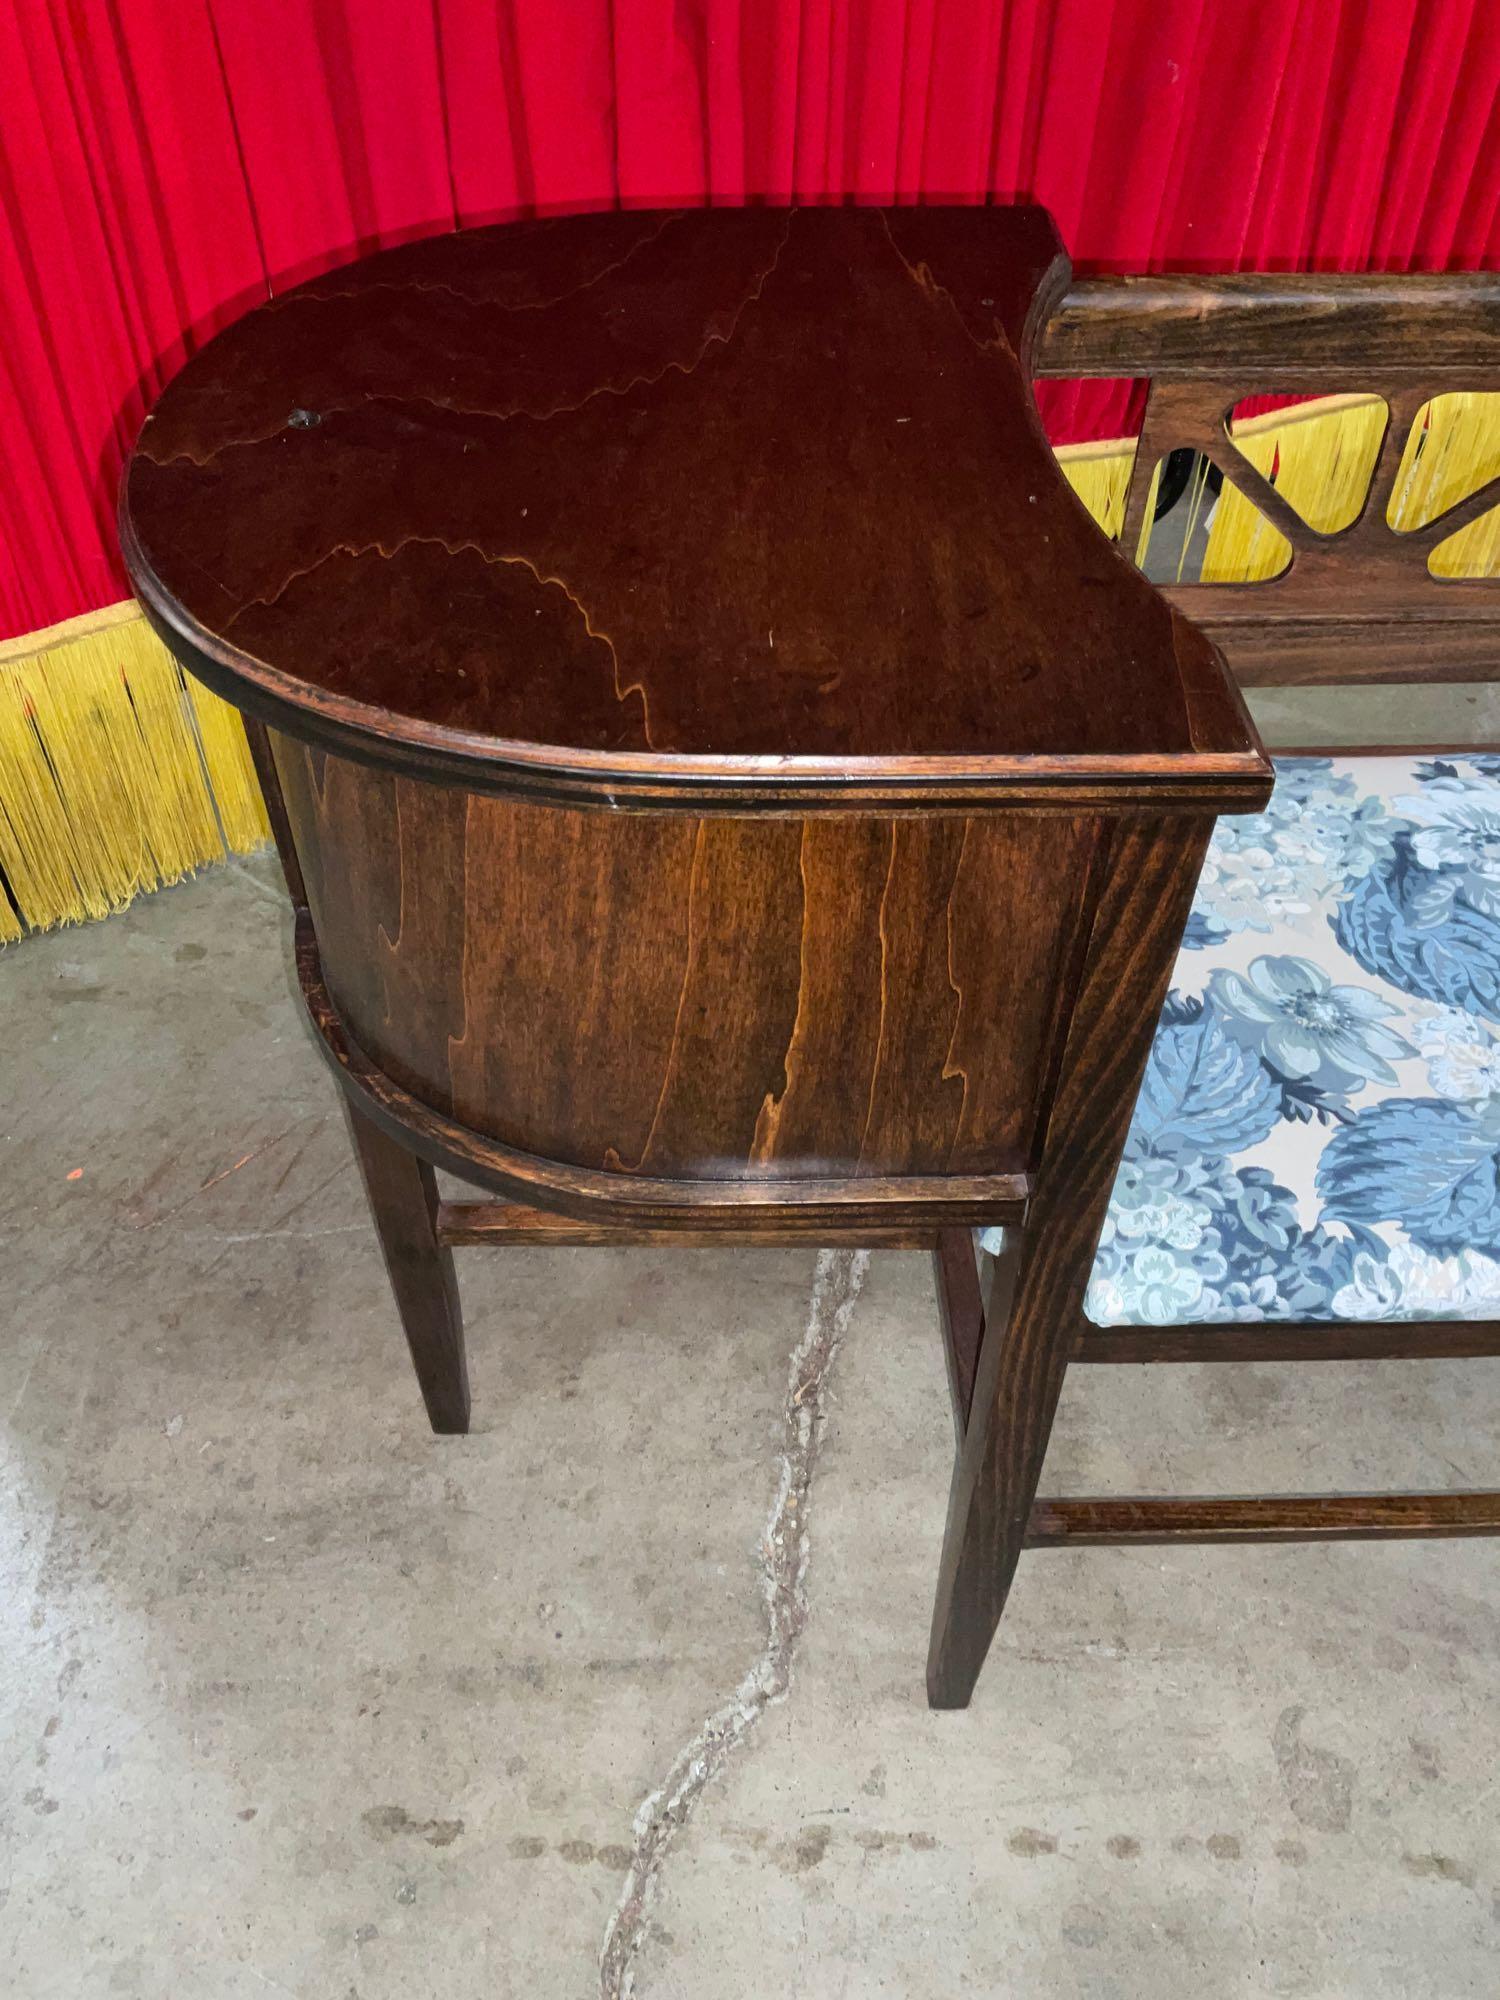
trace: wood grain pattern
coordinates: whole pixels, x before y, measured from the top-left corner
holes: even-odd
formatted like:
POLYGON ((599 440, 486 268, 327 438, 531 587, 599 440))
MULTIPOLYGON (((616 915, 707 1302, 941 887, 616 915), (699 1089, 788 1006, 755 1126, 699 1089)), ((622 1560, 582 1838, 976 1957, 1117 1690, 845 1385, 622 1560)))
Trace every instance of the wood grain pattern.
POLYGON ((296 952, 299 983, 321 1051, 347 1094, 366 1118, 431 1163, 528 1206, 548 1206, 583 1220, 612 1216, 626 1227, 682 1226, 690 1229, 735 1231, 764 1222, 846 1227, 914 1225, 924 1229, 1017 1225, 1025 1219, 1031 1182, 1025 1174, 964 1175, 950 1174, 768 1179, 760 1176, 660 1177, 585 1168, 525 1153, 469 1129, 413 1096, 372 1060, 350 1036, 322 975, 311 917, 305 910, 296 919, 296 952))
POLYGON ((1266 387, 1296 389, 1359 365, 1419 382, 1437 373, 1465 372, 1468 387, 1492 386, 1500 363, 1500 272, 1363 274, 1283 273, 1168 274, 1077 279, 1039 334, 1034 363, 1036 374, 1066 377, 1113 377, 1121 374, 1122 355, 1131 357, 1127 373, 1217 378, 1250 373, 1266 387))
POLYGON ((883 1224, 869 1223, 853 1228, 823 1218, 759 1220, 735 1228, 697 1229, 678 1223, 656 1226, 612 1220, 585 1220, 517 1203, 460 1201, 439 1203, 436 1229, 439 1241, 451 1247, 543 1246, 550 1247, 670 1246, 675 1247, 826 1247, 902 1249, 931 1249, 939 1233, 916 1223, 883 1224))
POLYGON ((1264 684, 1268 659, 1275 676, 1282 654, 1281 626, 1291 627, 1285 643, 1289 677, 1301 682, 1347 678, 1357 666, 1411 678, 1423 664, 1450 678, 1475 667, 1484 679, 1500 669, 1500 578, 1438 579, 1426 567, 1432 548, 1500 499, 1500 480, 1493 480, 1422 527, 1397 534, 1387 523, 1387 510, 1406 439, 1433 387, 1431 373, 1418 383, 1362 365, 1338 379, 1387 398, 1389 417, 1361 511, 1347 527, 1328 535, 1311 529, 1230 441, 1226 418, 1245 389, 1246 378, 1155 379, 1151 386, 1126 513, 1125 546, 1135 546, 1144 522, 1150 470, 1168 451, 1187 444, 1203 453, 1289 539, 1291 564, 1280 576, 1253 584, 1180 583, 1167 592, 1208 624, 1229 652, 1245 684, 1264 684), (1314 628, 1320 661, 1307 657, 1308 626, 1314 628))
POLYGON ((1098 783, 1146 760, 1160 792, 1258 776, 1255 736, 1209 645, 1097 535, 1056 474, 1030 399, 1025 362, 1034 325, 1060 296, 1068 271, 1049 220, 1038 209, 755 209, 568 217, 432 238, 334 272, 252 311, 190 361, 149 417, 124 481, 121 538, 137 595, 180 658, 240 706, 324 747, 481 788, 612 804, 810 804, 968 802, 1034 766, 1038 782, 1098 783))
POLYGON ((809 1177, 1020 1174, 1029 1170, 1078 921, 1077 891, 1102 822, 1017 814, 923 821, 607 815, 438 788, 306 749, 275 733, 273 742, 318 938, 324 975, 348 1031, 368 1056, 406 1089, 465 1126, 520 1151, 620 1175, 809 1177))
POLYGON ((470 1417, 470 1391, 460 1303, 452 1256, 437 1234, 438 1202, 433 1167, 370 1120, 355 1102, 346 1100, 350 1133, 383 1256, 432 1428, 439 1434, 466 1434, 470 1417))
POLYGON ((1492 1535, 1500 1533, 1500 1491, 1412 1494, 1173 1497, 1151 1498, 1046 1498, 1035 1501, 1025 1536, 1026 1547, 1219 1542, 1271 1543, 1334 1540, 1369 1540, 1492 1535))
MULTIPOLYGON (((1247 619, 1240 605, 1205 603, 1200 614, 1197 593, 1240 589, 1236 586, 1170 584, 1165 589, 1181 607, 1214 631, 1243 687, 1333 686, 1347 684, 1405 685, 1492 681, 1500 671, 1500 616, 1432 618, 1422 613, 1430 589, 1451 588, 1415 568, 1408 573, 1409 598, 1380 621, 1360 617, 1357 578, 1327 592, 1319 607, 1293 615, 1247 619)), ((1314 754, 1348 754, 1341 744, 1317 746, 1314 754)), ((1387 754, 1404 752, 1403 744, 1381 746, 1387 754)), ((1473 752, 1472 742, 1459 748, 1473 752)))
POLYGON ((285 884, 294 910, 307 908, 307 893, 267 729, 257 717, 243 716, 242 720, 253 765, 265 805, 285 884))
POLYGON ((934 1282, 958 1448, 962 1449, 969 1419, 978 1364, 985 1331, 985 1317, 973 1237, 969 1231, 944 1230, 939 1235, 933 1249, 934 1282))
POLYGON ((181 662, 249 714, 295 906, 298 976, 319 1047, 343 1090, 390 1276, 435 1427, 463 1428, 469 1403, 452 1245, 824 1242, 936 1246, 961 1443, 929 1676, 934 1700, 966 1701, 1009 1586, 1132 1102, 1215 814, 1264 805, 1272 772, 1219 654, 1094 531, 1047 452, 1028 389, 1031 348, 1068 275, 1050 223, 1038 210, 749 210, 575 217, 435 238, 337 272, 251 313, 193 359, 153 412, 125 479, 121 543, 147 614, 181 662), (992 1223, 1008 1233, 986 1327, 968 1231, 992 1223), (439 1204, 432 1169, 453 1170, 497 1199, 439 1204))

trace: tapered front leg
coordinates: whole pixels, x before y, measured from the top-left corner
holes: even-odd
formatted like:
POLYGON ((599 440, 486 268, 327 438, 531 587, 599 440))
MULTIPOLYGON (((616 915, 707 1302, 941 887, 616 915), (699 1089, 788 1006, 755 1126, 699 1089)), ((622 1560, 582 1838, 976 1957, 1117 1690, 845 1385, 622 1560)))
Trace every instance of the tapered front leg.
POLYGON ((928 1670, 929 1703, 936 1708, 967 1707, 1005 1604, 1025 1538, 1027 1524, 1050 1434, 1076 1321, 1044 1298, 1027 1309, 1026 1246, 1021 1247, 1016 1309, 986 1318, 980 1372, 956 1466, 940 1573, 928 1670))
POLYGON ((953 1485, 940 1571, 928 1670, 929 1701, 936 1708, 966 1707, 1001 1616, 1021 1549, 1098 1241, 1157 1022, 1185 925, 1212 822, 1167 818, 1119 821, 1102 839, 1090 893, 1088 940, 1009 1298, 999 1284, 985 1320, 975 1383, 953 1485))
POLYGON ((432 1429, 439 1433, 465 1433, 469 1429, 470 1395, 460 1300, 451 1252, 439 1242, 436 1234, 437 1194, 434 1169, 424 1160, 389 1136, 346 1099, 347 1115, 363 1182, 432 1429))

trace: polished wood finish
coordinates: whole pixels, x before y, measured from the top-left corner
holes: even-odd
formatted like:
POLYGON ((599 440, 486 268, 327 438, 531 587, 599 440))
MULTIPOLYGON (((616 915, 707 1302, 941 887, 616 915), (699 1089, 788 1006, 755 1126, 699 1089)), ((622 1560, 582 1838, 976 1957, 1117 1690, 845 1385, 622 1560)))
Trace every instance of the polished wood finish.
POLYGON ((1500 1534, 1500 1491, 1462 1493, 1133 1498, 1045 1498, 1035 1501, 1024 1538, 1028 1548, 1088 1545, 1249 1542, 1260 1543, 1477 1536, 1500 1534))
POLYGON ((1348 528, 1329 536, 1311 529, 1228 439, 1224 419, 1245 388, 1240 381, 1152 381, 1126 515, 1125 546, 1134 546, 1143 525, 1150 468, 1170 450, 1187 443, 1203 453, 1289 539, 1291 566, 1279 577, 1255 584, 1181 583, 1167 592, 1203 620, 1229 654, 1244 685, 1297 684, 1365 678, 1466 679, 1500 677, 1500 578, 1437 579, 1427 569, 1430 550, 1500 499, 1500 481, 1491 481, 1422 527, 1398 534, 1387 524, 1386 511, 1407 435, 1433 389, 1431 374, 1419 385, 1363 369, 1340 380, 1385 396, 1390 413, 1362 511, 1348 528))
POLYGON ((1500 272, 1424 274, 1220 273, 1087 278, 1075 280, 1041 333, 1036 356, 1037 373, 1065 377, 1113 377, 1125 373, 1218 379, 1248 372, 1265 388, 1295 391, 1360 366, 1399 375, 1418 385, 1435 371, 1463 375, 1465 387, 1492 387, 1500 367, 1500 272))
MULTIPOLYGON (((1342 589, 1331 585, 1318 608, 1300 617, 1267 618, 1258 624, 1244 617, 1239 606, 1205 606, 1202 616, 1231 660, 1243 687, 1268 687, 1485 682, 1500 678, 1500 616, 1440 618, 1408 615, 1410 606, 1392 608, 1383 622, 1345 614, 1345 609, 1358 603, 1359 581, 1352 576, 1342 589)), ((1414 599, 1425 602, 1428 587, 1447 590, 1452 586, 1413 568, 1407 579, 1414 599)), ((1167 585, 1167 591, 1198 615, 1194 592, 1239 586, 1167 585)), ((1317 754, 1345 754, 1342 744, 1321 747, 1317 754)))
MULTIPOLYGON (((1360 743, 1278 745, 1275 752, 1276 759, 1319 757, 1334 755, 1344 758, 1398 757, 1416 759, 1462 757, 1472 757, 1479 747, 1474 741, 1450 740, 1427 739, 1419 742, 1398 741, 1380 744, 1360 743)), ((1494 754, 1492 749, 1484 748, 1479 754, 1494 754)))
POLYGON ((1085 1322, 1077 1337, 1071 1360, 1086 1363, 1195 1363, 1333 1360, 1473 1358, 1500 1355, 1500 1320, 1434 1320, 1397 1322, 1322 1321, 1291 1322, 1197 1323, 1166 1327, 1097 1327, 1085 1322))
POLYGON ((532 1246, 553 1247, 671 1246, 676 1247, 831 1247, 910 1250, 934 1247, 940 1232, 916 1223, 850 1225, 818 1219, 757 1220, 735 1228, 697 1228, 679 1223, 655 1225, 586 1220, 517 1203, 460 1201, 439 1203, 436 1228, 438 1240, 450 1247, 532 1246))
POLYGON ((1125 803, 1121 779, 1204 805, 1204 784, 1255 793, 1259 747, 1210 646, 1098 536, 1057 477, 1026 388, 1032 330, 1063 294, 1068 265, 1040 210, 819 208, 614 214, 539 221, 424 240, 306 284, 242 318, 193 358, 155 406, 126 473, 121 536, 138 596, 179 657, 246 710, 325 748, 484 790, 605 805, 895 807, 971 804, 1020 779, 1065 798, 1125 803))
POLYGON ((369 1120, 355 1104, 346 1101, 349 1127, 360 1172, 432 1429, 439 1433, 466 1433, 470 1425, 470 1392, 459 1296, 451 1252, 439 1240, 437 1182, 431 1165, 369 1120))
POLYGON ((1500 387, 1500 274, 1373 276, 1254 274, 1097 279, 1074 285, 1043 333, 1034 364, 1038 375, 1149 377, 1147 405, 1128 493, 1122 545, 1133 550, 1140 540, 1153 468, 1171 450, 1188 446, 1210 460, 1292 543, 1292 561, 1281 577, 1250 584, 1174 582, 1163 593, 1213 634, 1243 685, 1500 679, 1500 578, 1434 578, 1426 565, 1433 547, 1500 502, 1500 478, 1492 480, 1419 529, 1396 533, 1385 516, 1405 441, 1424 403, 1441 392, 1500 387), (1376 393, 1387 401, 1389 417, 1364 506, 1355 522, 1331 536, 1312 530, 1229 440, 1228 419, 1242 396, 1265 392, 1320 392, 1376 393))
POLYGON ((1028 395, 1032 348, 1068 277, 1050 222, 1036 210, 761 210, 595 216, 460 233, 384 254, 271 301, 209 344, 163 395, 126 474, 121 541, 146 612, 181 661, 251 716, 295 905, 298 975, 318 1044, 349 1101, 370 1198, 433 1421, 457 1429, 468 1414, 451 1246, 474 1243, 896 1243, 935 1247, 961 1443, 933 1640, 933 1697, 966 1701, 1008 1589, 1136 1087, 1214 817, 1265 803, 1271 769, 1218 652, 1095 532, 1057 473, 1028 395), (998 1223, 1008 1240, 985 1324, 968 1231, 998 1223), (432 1169, 452 1170, 496 1199, 438 1203, 432 1169))
POLYGON ((361 1113, 393 1137, 400 1137, 427 1161, 529 1205, 546 1203, 580 1219, 612 1216, 631 1227, 682 1225, 694 1229, 736 1231, 755 1221, 798 1222, 811 1230, 823 1225, 867 1226, 911 1222, 930 1228, 1016 1224, 1025 1217, 1030 1180, 1023 1175, 878 1175, 778 1178, 750 1173, 681 1178, 585 1168, 519 1151, 449 1119, 402 1088, 353 1042, 323 981, 311 919, 304 911, 296 924, 296 953, 302 994, 326 1060, 361 1113))
POLYGON ((1088 886, 1089 922, 1078 986, 1007 1314, 986 1326, 969 1421, 955 1472, 941 1565, 928 1668, 929 1699, 936 1708, 966 1706, 1005 1603, 1019 1556, 1094 1256, 1147 1057, 1194 891, 1210 828, 1127 820, 1116 827, 1088 886))
POLYGON ((246 714, 242 719, 248 744, 289 896, 295 911, 307 908, 307 893, 267 730, 259 718, 246 714))
POLYGON ((603 814, 443 789, 310 751, 272 737, 306 884, 324 976, 350 1038, 406 1090, 446 1117, 524 1153, 630 1178, 841 1178, 1024 1175, 1033 1155, 1079 916, 1071 887, 1084 874, 1102 822, 1011 813, 926 820, 603 814))

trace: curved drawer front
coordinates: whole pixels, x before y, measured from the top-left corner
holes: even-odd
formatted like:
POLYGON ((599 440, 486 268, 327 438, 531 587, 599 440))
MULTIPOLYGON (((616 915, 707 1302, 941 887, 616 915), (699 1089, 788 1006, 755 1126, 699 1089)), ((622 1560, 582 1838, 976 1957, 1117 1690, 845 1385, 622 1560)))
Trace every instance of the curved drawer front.
POLYGON ((404 1087, 462 1123, 525 1151, 576 1165, 669 1177, 1020 1173, 1032 1165, 1039 1107, 1065 1011, 1097 818, 1039 814, 906 819, 616 813, 529 804, 390 775, 273 734, 272 741, 330 990, 355 1040, 404 1087))

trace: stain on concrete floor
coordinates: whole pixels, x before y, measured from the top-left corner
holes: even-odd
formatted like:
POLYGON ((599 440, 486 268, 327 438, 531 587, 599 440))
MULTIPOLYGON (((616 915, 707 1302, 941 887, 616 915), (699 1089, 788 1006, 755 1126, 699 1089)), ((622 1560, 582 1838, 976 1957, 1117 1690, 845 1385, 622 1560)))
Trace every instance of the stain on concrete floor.
MULTIPOLYGON (((476 1434, 437 1441, 425 1429, 328 1082, 298 1022, 272 869, 256 863, 154 896, 113 922, 26 942, 0 957, 7 1023, 0 1150, 8 1306, 0 1349, 0 1961, 21 2000, 257 1996, 594 1996, 627 1988, 606 1949, 642 1857, 638 1816, 767 1652, 765 1525, 786 1498, 788 1364, 811 1327, 812 1252, 469 1252, 460 1260, 475 1376, 476 1434)), ((638 2000, 863 1995, 1150 1996, 1491 1994, 1500 1940, 1500 1548, 1481 1542, 1373 1547, 1041 1552, 1027 1557, 973 1709, 936 1717, 925 1709, 922 1663, 952 1452, 929 1278, 922 1257, 875 1255, 820 1382, 821 1454, 795 1496, 805 1601, 787 1699, 766 1703, 665 1848, 626 1961, 638 2000)), ((1081 1370, 1069 1384, 1046 1483, 1054 1490, 1269 1490, 1326 1485, 1493 1484, 1500 1455, 1500 1363, 1306 1367, 1300 1370, 1081 1370)))

